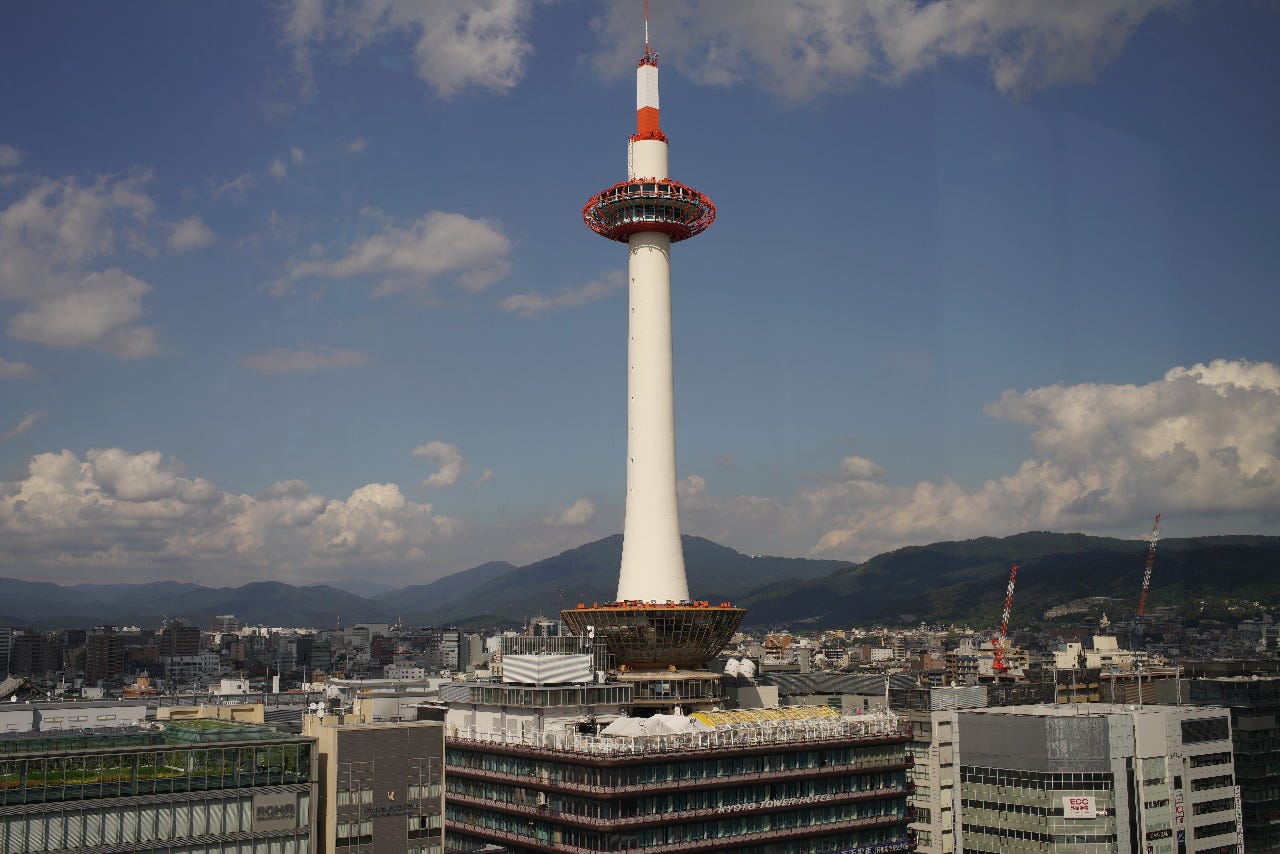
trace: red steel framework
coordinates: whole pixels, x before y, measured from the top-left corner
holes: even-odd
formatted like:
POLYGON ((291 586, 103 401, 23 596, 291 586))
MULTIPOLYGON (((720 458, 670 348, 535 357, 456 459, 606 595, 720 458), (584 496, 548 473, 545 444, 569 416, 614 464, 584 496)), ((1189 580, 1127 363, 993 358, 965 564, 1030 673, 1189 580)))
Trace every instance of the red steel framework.
POLYGON ((1136 614, 1139 619, 1143 616, 1147 599, 1154 562, 1157 544, 1160 532, 1161 514, 1155 514, 1153 526, 1149 539, 1149 543, 1139 603, 1136 614))
POLYGON ((1004 657, 1005 647, 1008 642, 1008 628, 1018 566, 1014 564, 1011 569, 1010 575, 1007 587, 999 636, 992 639, 993 647, 993 671, 998 674, 1005 674, 1010 668, 1004 657))

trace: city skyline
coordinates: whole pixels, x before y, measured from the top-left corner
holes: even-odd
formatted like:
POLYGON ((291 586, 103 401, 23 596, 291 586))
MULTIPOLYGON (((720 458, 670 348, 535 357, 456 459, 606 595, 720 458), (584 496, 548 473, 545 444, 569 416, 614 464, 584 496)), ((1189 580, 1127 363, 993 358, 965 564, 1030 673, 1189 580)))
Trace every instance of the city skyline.
MULTIPOLYGON (((581 200, 623 174, 622 145, 634 126, 631 75, 640 50, 640 4, 298 2, 268 8, 11 6, 0 39, 0 107, 9 116, 0 143, 0 575, 59 582, 156 580, 420 583, 494 559, 522 564, 621 530, 624 499, 626 277, 616 249, 581 227, 581 200)), ((663 58, 663 128, 675 144, 671 175, 705 190, 720 208, 716 229, 677 252, 673 282, 678 479, 682 529, 748 552, 859 560, 896 546, 1044 528, 1141 538, 1159 511, 1168 535, 1280 532, 1280 355, 1275 340, 1277 125, 1276 10, 1260 5, 1129 2, 1062 9, 889 2, 870 11, 835 3, 654 2, 652 43, 663 58)))

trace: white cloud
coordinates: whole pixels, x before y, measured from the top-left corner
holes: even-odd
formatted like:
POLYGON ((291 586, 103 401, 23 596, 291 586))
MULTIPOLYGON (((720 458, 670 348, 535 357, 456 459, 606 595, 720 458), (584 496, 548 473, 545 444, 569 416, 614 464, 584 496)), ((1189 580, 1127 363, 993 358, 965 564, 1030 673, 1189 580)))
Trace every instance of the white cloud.
MULTIPOLYGON (((915 0, 878 0, 872 3, 851 3, 844 0, 799 0, 785 4, 769 0, 694 0, 654 10, 654 39, 682 72, 707 85, 730 85, 746 81, 790 100, 802 101, 866 78, 895 82, 949 60, 977 60, 987 64, 997 89, 1017 97, 1060 83, 1090 81, 1120 53, 1133 31, 1155 11, 1184 5, 1184 0, 1089 0, 1072 3, 957 0, 922 2, 915 0)), ((593 23, 606 45, 592 60, 602 74, 621 74, 635 57, 639 10, 631 4, 613 4, 593 23)))
POLYGON ((365 150, 367 143, 364 137, 358 137, 346 145, 348 153, 358 153, 365 150))
POLYGON ((182 252, 206 248, 216 242, 216 236, 203 222, 198 216, 192 216, 174 224, 168 240, 168 247, 175 252, 182 252))
POLYGON ((135 323, 142 315, 142 297, 151 286, 115 267, 99 270, 89 269, 101 258, 115 254, 120 248, 148 249, 145 232, 155 205, 141 189, 148 176, 123 178, 103 177, 84 187, 75 178, 43 181, 0 213, 0 296, 28 306, 8 320, 9 335, 53 346, 95 346, 123 359, 151 356, 158 351, 154 329, 135 323))
POLYGON ((560 512, 547 517, 544 521, 549 525, 560 527, 579 527, 587 524, 594 517, 596 510, 594 503, 589 498, 581 498, 560 512))
POLYGON ((454 533, 458 520, 435 514, 430 505, 407 500, 395 484, 366 484, 341 500, 314 495, 303 481, 283 481, 255 496, 223 492, 206 479, 185 477, 179 464, 152 450, 136 454, 118 449, 89 451, 82 460, 70 451, 35 455, 23 477, 0 485, 0 560, 7 568, 41 566, 95 570, 104 566, 153 573, 161 569, 237 571, 250 578, 270 577, 303 582, 317 569, 332 571, 363 566, 383 567, 421 561, 422 556, 454 533))
POLYGON ((317 260, 294 263, 284 280, 273 285, 272 290, 278 293, 288 289, 289 284, 308 277, 350 278, 360 276, 376 276, 381 280, 372 293, 376 297, 399 292, 427 290, 434 279, 452 275, 462 288, 477 294, 508 273, 510 241, 496 224, 456 214, 432 211, 421 217, 406 229, 386 225, 381 232, 352 244, 342 258, 332 261, 317 260))
POLYGON ((335 56, 349 55, 387 37, 411 38, 417 75, 435 90, 439 97, 448 98, 472 87, 500 93, 508 91, 523 77, 526 60, 533 50, 523 29, 530 15, 531 0, 474 0, 464 3, 423 3, 416 0, 358 0, 328 3, 323 0, 293 0, 284 23, 284 36, 294 50, 295 66, 310 86, 314 52, 328 48, 335 56))
POLYGON ((841 471, 796 494, 788 504, 746 496, 720 500, 709 495, 701 477, 681 482, 681 510, 694 531, 738 537, 728 542, 758 543, 762 526, 777 542, 835 557, 859 558, 906 545, 1038 529, 1101 531, 1138 530, 1157 511, 1168 518, 1234 520, 1246 530, 1262 520, 1275 524, 1280 503, 1280 369, 1275 364, 1220 360, 1170 370, 1162 379, 1143 385, 1076 384, 1007 392, 986 408, 988 415, 1031 427, 1035 458, 1026 460, 1012 473, 970 489, 946 478, 899 486, 876 481, 883 467, 865 458, 851 457, 842 462, 841 471))
POLYGON ((436 440, 416 447, 410 453, 411 458, 434 460, 437 464, 437 470, 422 481, 422 486, 435 487, 453 486, 466 466, 465 460, 457 446, 436 440))
POLYGON ((870 460, 859 456, 850 456, 843 459, 841 463, 841 470, 844 475, 854 480, 876 480, 884 476, 885 472, 884 468, 870 460))
POLYGON ((35 369, 23 362, 13 361, 9 361, 0 356, 0 379, 5 379, 24 378, 34 375, 35 369))
POLYGON ((267 173, 278 180, 283 179, 287 174, 288 168, 285 162, 280 158, 275 158, 267 168, 267 173))
POLYGON ((0 169, 10 169, 20 164, 26 154, 15 147, 5 144, 0 144, 0 169))
POLYGON ((621 271, 610 271, 596 279, 576 288, 565 288, 550 296, 544 296, 536 292, 510 295, 498 303, 503 310, 517 314, 523 317, 532 317, 579 306, 602 299, 623 287, 625 283, 625 274, 621 271))
POLYGON ((486 468, 479 477, 471 484, 471 488, 477 488, 493 481, 494 477, 494 473, 492 469, 486 468))
POLYGON ((33 412, 27 414, 18 422, 16 426, 4 434, 0 434, 0 442, 8 441, 25 433, 39 421, 47 415, 43 412, 33 412))
POLYGON ((296 166, 302 166, 305 160, 305 155, 302 149, 296 146, 292 146, 290 149, 290 156, 292 163, 296 166))
POLYGON ((235 177, 215 185, 212 190, 214 197, 229 195, 233 198, 239 200, 244 198, 248 191, 256 186, 256 179, 248 171, 235 177))
POLYGON ((350 367, 364 364, 368 360, 363 353, 351 350, 342 350, 330 347, 320 347, 316 348, 300 347, 295 349, 275 348, 263 353, 249 355, 239 360, 238 365, 263 373, 284 373, 305 371, 328 368, 350 367))

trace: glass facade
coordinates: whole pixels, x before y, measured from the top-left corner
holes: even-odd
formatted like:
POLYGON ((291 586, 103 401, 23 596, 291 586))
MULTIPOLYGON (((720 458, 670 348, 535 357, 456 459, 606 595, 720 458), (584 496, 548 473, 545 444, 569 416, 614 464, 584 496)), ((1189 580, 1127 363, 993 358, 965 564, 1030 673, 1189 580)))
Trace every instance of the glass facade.
POLYGON ((46 739, 41 752, 28 752, 35 740, 7 741, 0 749, 0 850, 12 854, 83 849, 144 851, 159 850, 301 854, 310 850, 314 743, 308 739, 198 744, 166 744, 164 732, 134 736, 132 746, 119 746, 120 738, 103 739, 109 746, 93 748, 94 738, 75 735, 61 741, 75 749, 56 750, 58 739, 46 739))
POLYGON ((714 850, 789 852, 819 852, 874 845, 905 851, 908 815, 907 734, 899 738, 830 745, 785 744, 766 750, 708 750, 699 755, 634 757, 624 761, 607 761, 588 755, 549 751, 502 751, 451 740, 447 755, 446 817, 451 845, 499 842, 519 851, 714 850))

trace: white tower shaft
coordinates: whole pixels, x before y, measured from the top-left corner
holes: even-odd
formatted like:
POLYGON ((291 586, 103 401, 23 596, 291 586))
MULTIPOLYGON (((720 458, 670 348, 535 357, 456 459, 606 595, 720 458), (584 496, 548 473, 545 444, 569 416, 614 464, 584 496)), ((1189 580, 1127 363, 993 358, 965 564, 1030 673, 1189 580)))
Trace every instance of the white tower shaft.
MULTIPOLYGON (((685 601, 689 599, 677 507, 670 271, 670 236, 657 230, 633 234, 629 239, 628 401, 627 487, 623 550, 617 599, 651 602, 685 601)), ((628 155, 629 179, 664 179, 668 177, 668 145, 664 139, 630 140, 628 155)), ((657 123, 658 94, 656 65, 642 65, 637 71, 637 124, 657 123)))

